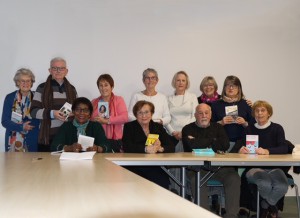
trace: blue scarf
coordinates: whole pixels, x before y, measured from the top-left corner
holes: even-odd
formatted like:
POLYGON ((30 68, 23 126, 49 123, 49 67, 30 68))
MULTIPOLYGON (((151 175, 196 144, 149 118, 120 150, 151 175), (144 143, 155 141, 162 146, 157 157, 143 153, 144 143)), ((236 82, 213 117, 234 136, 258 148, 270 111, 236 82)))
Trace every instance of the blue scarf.
POLYGON ((87 121, 87 122, 83 124, 79 124, 76 120, 75 118, 72 123, 73 123, 73 124, 77 129, 77 137, 80 135, 78 134, 82 135, 86 135, 86 131, 85 131, 87 126, 89 123, 89 121, 87 121))

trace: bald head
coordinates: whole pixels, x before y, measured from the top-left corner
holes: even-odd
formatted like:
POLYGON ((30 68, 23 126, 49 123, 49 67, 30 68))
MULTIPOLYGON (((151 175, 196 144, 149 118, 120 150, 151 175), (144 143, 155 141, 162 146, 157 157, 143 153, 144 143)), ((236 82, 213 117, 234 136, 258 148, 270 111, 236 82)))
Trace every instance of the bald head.
POLYGON ((208 105, 204 103, 200 103, 196 108, 195 115, 196 121, 198 125, 204 128, 208 127, 210 123, 212 111, 211 113, 211 107, 208 105))

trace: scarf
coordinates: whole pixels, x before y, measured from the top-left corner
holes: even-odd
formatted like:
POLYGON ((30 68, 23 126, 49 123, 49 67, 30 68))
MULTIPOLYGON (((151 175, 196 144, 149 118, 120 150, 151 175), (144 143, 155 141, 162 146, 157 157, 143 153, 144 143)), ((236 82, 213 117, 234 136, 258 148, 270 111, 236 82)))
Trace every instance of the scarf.
POLYGON ((215 91, 212 97, 209 97, 204 94, 204 93, 200 96, 201 100, 203 103, 214 102, 218 100, 219 98, 219 94, 216 92, 215 91))
POLYGON ((224 95, 222 99, 226 102, 229 103, 238 102, 239 101, 238 97, 234 98, 230 98, 224 95))
POLYGON ((77 129, 77 137, 80 135, 86 135, 86 129, 89 123, 89 121, 87 121, 87 122, 83 124, 79 124, 75 118, 72 123, 73 123, 73 124, 77 129))
MULTIPOLYGON (((52 80, 52 75, 49 75, 45 83, 44 89, 42 95, 42 107, 46 110, 52 110, 53 102, 53 87, 52 89, 53 82, 57 82, 52 80)), ((51 121, 50 117, 42 120, 41 120, 39 136, 39 144, 43 144, 48 145, 49 143, 49 137, 50 133, 51 121)), ((76 93, 73 89, 72 86, 66 78, 64 78, 64 80, 63 84, 65 88, 67 101, 71 104, 73 103, 73 102, 76 98, 76 93)))
MULTIPOLYGON (((29 120, 27 119, 32 119, 30 115, 30 108, 33 96, 33 94, 30 90, 27 95, 28 96, 22 96, 20 89, 19 91, 17 91, 13 102, 12 111, 22 115, 22 120, 23 122, 29 120)), ((26 144, 26 140, 25 140, 27 132, 21 132, 11 131, 9 138, 9 143, 7 143, 11 146, 10 150, 13 151, 20 151, 24 152, 29 150, 26 144)), ((17 121, 12 121, 15 122, 19 122, 17 121)))

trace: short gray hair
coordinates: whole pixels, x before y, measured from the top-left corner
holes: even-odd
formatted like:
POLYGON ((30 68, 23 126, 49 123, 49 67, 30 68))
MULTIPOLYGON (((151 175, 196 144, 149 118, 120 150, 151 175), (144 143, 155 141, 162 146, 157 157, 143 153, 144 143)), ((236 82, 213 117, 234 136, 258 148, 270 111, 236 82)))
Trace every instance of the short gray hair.
POLYGON ((50 64, 50 68, 54 62, 61 61, 65 63, 66 65, 66 60, 60 57, 56 57, 52 59, 51 58, 50 64))
POLYGON ((35 81, 35 77, 31 70, 26 68, 22 68, 18 70, 17 71, 13 79, 15 83, 16 87, 18 87, 18 84, 16 84, 20 81, 20 77, 23 76, 29 76, 31 78, 32 86, 35 81))
POLYGON ((148 73, 154 73, 157 78, 158 78, 158 74, 156 70, 152 68, 147 68, 147 69, 143 71, 143 80, 144 80, 146 76, 147 78, 148 73))

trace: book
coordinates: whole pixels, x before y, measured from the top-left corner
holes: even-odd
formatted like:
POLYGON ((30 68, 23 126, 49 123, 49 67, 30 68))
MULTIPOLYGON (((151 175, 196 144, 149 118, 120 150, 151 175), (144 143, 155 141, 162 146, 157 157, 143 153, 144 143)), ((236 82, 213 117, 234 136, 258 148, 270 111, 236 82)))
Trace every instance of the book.
POLYGON ((147 139, 145 144, 146 146, 150 145, 154 145, 153 144, 159 137, 159 135, 157 134, 148 134, 147 139))
POLYGON ((13 111, 11 117, 11 121, 13 121, 15 123, 21 123, 22 121, 22 114, 20 114, 18 113, 13 111))
POLYGON ((259 140, 258 135, 246 135, 246 146, 249 150, 249 153, 254 154, 255 154, 255 148, 256 150, 259 146, 259 140))
POLYGON ((98 109, 99 115, 105 118, 109 118, 109 104, 108 102, 100 101, 98 103, 98 109))
POLYGON ((70 103, 66 102, 65 103, 61 108, 60 110, 59 110, 61 114, 65 117, 65 120, 67 120, 69 116, 72 111, 72 105, 70 103))
POLYGON ((238 116, 238 106, 236 105, 232 105, 234 106, 226 106, 225 108, 225 112, 226 116, 232 116, 235 121, 238 116))
POLYGON ((202 149, 191 149, 194 151, 192 151, 195 155, 202 156, 214 156, 215 154, 215 153, 212 148, 206 148, 202 149))

